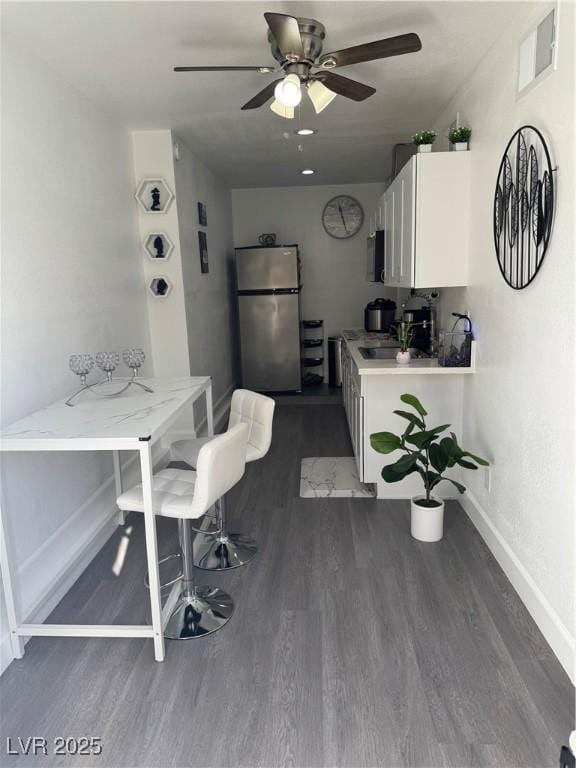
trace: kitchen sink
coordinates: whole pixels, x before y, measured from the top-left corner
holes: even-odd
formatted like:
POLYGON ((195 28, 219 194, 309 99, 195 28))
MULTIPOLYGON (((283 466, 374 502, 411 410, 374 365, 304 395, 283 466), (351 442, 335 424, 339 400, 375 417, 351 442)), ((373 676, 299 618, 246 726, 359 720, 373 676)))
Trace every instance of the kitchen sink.
MULTIPOLYGON (((367 346, 358 348, 363 358, 368 360, 377 359, 395 359, 396 355, 401 348, 398 346, 367 346)), ((430 356, 418 349, 412 348, 411 347, 410 351, 412 358, 426 358, 430 356)))

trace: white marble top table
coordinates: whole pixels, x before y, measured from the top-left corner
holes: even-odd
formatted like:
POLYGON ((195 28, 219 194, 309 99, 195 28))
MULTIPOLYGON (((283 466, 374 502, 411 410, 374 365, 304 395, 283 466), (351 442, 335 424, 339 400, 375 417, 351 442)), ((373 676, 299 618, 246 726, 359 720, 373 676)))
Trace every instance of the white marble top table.
POLYGON ((105 448, 113 443, 113 449, 136 447, 141 440, 155 440, 159 433, 176 420, 185 406, 208 389, 211 381, 210 376, 196 377, 137 379, 155 391, 150 393, 134 386, 118 397, 109 398, 96 395, 88 391, 82 393, 73 406, 66 405, 64 399, 43 408, 0 431, 0 451, 24 451, 80 449, 80 441, 88 441, 93 449, 105 448))
MULTIPOLYGON (((101 397, 89 391, 81 393, 72 407, 62 400, 46 407, 10 425, 0 432, 0 451, 112 451, 114 456, 114 471, 117 495, 123 491, 119 453, 130 449, 139 453, 143 493, 147 565, 150 585, 149 594, 152 621, 151 625, 87 625, 39 624, 24 622, 14 588, 16 574, 11 564, 5 533, 4 511, 0 505, 0 565, 9 625, 12 651, 15 658, 21 658, 24 652, 23 638, 29 636, 106 637, 147 637, 153 639, 155 659, 161 662, 165 657, 163 631, 181 586, 176 582, 163 608, 161 598, 158 565, 158 555, 152 486, 153 474, 151 447, 203 395, 206 400, 206 431, 208 436, 214 435, 211 377, 194 377, 137 379, 154 391, 148 392, 134 385, 118 397, 101 397)), ((115 379, 110 387, 121 382, 115 379)))

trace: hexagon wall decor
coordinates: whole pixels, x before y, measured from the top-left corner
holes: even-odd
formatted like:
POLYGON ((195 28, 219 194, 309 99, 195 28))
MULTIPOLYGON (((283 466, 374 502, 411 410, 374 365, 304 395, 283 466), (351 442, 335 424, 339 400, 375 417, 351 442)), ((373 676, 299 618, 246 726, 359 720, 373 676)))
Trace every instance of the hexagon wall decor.
POLYGON ((148 289, 152 295, 156 298, 162 299, 167 297, 171 291, 172 285, 166 276, 159 276, 152 279, 148 285, 148 289))
POLYGON ((144 248, 150 258, 155 261, 160 260, 167 260, 172 252, 174 245, 168 235, 163 232, 157 232, 148 235, 144 242, 144 248))
POLYGON ((162 177, 146 177, 140 183, 136 192, 136 199, 144 212, 154 214, 165 213, 169 208, 174 198, 174 195, 167 183, 162 177))

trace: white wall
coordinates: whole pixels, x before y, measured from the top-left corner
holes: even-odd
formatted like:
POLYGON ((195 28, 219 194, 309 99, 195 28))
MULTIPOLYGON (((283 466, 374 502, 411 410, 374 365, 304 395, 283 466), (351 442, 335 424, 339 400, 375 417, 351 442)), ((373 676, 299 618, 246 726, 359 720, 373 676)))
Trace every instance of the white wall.
MULTIPOLYGON (((445 315, 454 310, 470 309, 478 342, 478 373, 466 381, 463 444, 472 446, 493 461, 492 490, 488 493, 481 473, 467 475, 472 496, 466 506, 566 668, 573 672, 574 636, 574 415, 573 404, 575 343, 574 329, 574 6, 565 2, 561 6, 558 70, 516 101, 517 48, 526 28, 509 29, 462 88, 438 120, 434 128, 444 137, 458 110, 463 123, 472 126, 472 224, 470 233, 471 287, 444 291, 442 302, 445 315), (526 290, 514 291, 505 284, 498 269, 492 238, 492 209, 494 188, 501 156, 512 133, 523 124, 534 124, 545 136, 557 167, 557 210, 549 250, 537 279, 526 290)), ((546 6, 540 6, 537 16, 545 12, 546 6)))
POLYGON ((234 245, 238 247, 257 244, 260 233, 277 233, 279 243, 300 245, 303 264, 303 284, 302 303, 303 319, 324 319, 326 337, 338 333, 344 328, 362 327, 364 323, 364 308, 367 302, 380 296, 396 299, 395 289, 385 289, 366 281, 366 242, 370 215, 384 189, 384 183, 233 190, 234 245), (364 208, 365 218, 362 230, 351 239, 339 241, 329 236, 322 227, 322 211, 328 200, 339 194, 349 194, 357 198, 364 208))
MULTIPOLYGON (((175 195, 175 200, 165 213, 147 213, 139 208, 137 214, 146 286, 156 277, 164 276, 171 284, 170 294, 158 299, 146 290, 154 371, 158 376, 183 375, 212 375, 214 382, 214 394, 217 421, 226 409, 235 381, 233 322, 235 301, 232 282, 233 255, 231 193, 229 187, 213 174, 170 129, 132 131, 134 175, 133 182, 135 189, 143 179, 162 177, 175 195), (151 233, 165 232, 175 246, 168 259, 161 261, 150 259, 144 252, 143 245, 151 233), (199 228, 207 232, 210 272, 201 274, 198 239, 199 228), (197 202, 202 202, 207 206, 208 224, 204 229, 198 225, 197 202), (177 143, 179 160, 175 158, 174 148, 177 143)), ((197 427, 201 430, 205 416, 204 402, 195 405, 197 427)))
MULTIPOLYGON (((152 356, 155 374, 159 376, 189 376, 190 372, 186 334, 186 315, 177 204, 174 200, 165 212, 150 213, 136 205, 140 242, 140 256, 145 277, 152 356), (167 261, 151 260, 143 249, 149 234, 166 233, 175 246, 167 261), (164 297, 155 297, 148 289, 152 279, 164 276, 171 285, 170 292, 164 297)), ((174 173, 172 134, 170 130, 132 131, 133 171, 133 189, 137 189, 144 178, 162 178, 174 195, 176 185, 174 173)))
MULTIPOLYGON (((41 64, 4 46, 2 66, 2 251, 1 274, 2 298, 2 424, 7 424, 72 391, 78 383, 67 366, 69 354, 141 346, 150 354, 140 252, 136 239, 133 192, 130 180, 130 143, 123 129, 41 64)), ((100 534, 105 536, 115 511, 111 456, 105 454, 50 454, 2 456, 2 479, 8 519, 8 539, 14 554, 23 606, 26 613, 51 589, 85 545, 100 534)), ((9 662, 5 615, 2 607, 1 664, 9 662)))
POLYGON ((178 143, 180 159, 174 163, 182 270, 187 332, 187 345, 191 374, 196 375, 212 375, 214 379, 214 397, 216 403, 226 399, 234 385, 236 379, 234 360, 235 339, 233 331, 235 299, 233 287, 233 249, 231 193, 229 187, 216 176, 197 158, 181 139, 175 136, 174 140, 178 143), (198 238, 199 229, 206 231, 208 245, 209 273, 201 274, 198 238), (203 202, 207 209, 207 227, 200 227, 198 223, 197 202, 203 202))

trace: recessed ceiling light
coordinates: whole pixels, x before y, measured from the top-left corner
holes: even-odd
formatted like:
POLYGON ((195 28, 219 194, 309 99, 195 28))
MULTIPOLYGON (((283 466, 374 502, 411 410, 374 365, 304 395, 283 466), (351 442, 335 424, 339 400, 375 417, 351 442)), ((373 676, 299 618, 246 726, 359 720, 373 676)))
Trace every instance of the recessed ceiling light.
POLYGON ((303 175, 311 175, 315 173, 315 170, 311 169, 305 169, 300 172, 303 175))
POLYGON ((317 131, 313 129, 306 128, 302 128, 295 131, 296 134, 302 136, 308 136, 317 133, 317 131))

